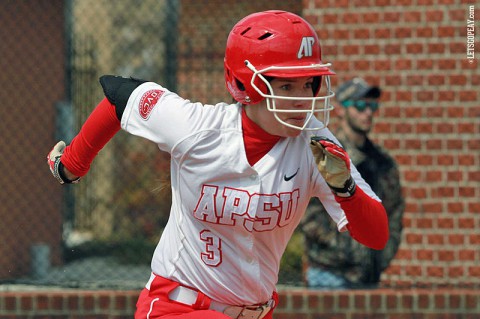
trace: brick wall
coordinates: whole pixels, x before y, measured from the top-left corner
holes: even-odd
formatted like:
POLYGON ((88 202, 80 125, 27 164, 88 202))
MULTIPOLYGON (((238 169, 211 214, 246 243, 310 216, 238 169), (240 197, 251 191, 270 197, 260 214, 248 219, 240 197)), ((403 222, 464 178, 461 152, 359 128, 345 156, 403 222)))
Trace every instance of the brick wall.
MULTIPOLYGON (((431 290, 420 289, 406 290, 398 290, 384 289, 361 291, 314 291, 301 289, 295 290, 279 290, 280 303, 274 314, 274 319, 417 319, 472 319, 480 317, 480 296, 477 291, 462 289, 447 290, 443 289, 431 290)), ((15 318, 34 319, 131 319, 135 310, 135 305, 138 295, 138 291, 62 291, 8 292, 0 293, 0 319, 11 319, 15 318)))
MULTIPOLYGON (((382 278, 385 283, 393 285, 439 285, 480 286, 480 201, 480 118, 478 56, 471 64, 466 55, 468 8, 474 1, 432 0, 409 0, 395 1, 387 0, 323 1, 305 0, 304 16, 316 27, 322 44, 324 61, 331 62, 337 74, 332 81, 334 86, 343 80, 359 75, 381 86, 384 91, 383 101, 372 137, 390 151, 400 165, 402 183, 407 205, 404 220, 403 242, 394 262, 382 278)), ((476 21, 480 17, 477 2, 476 21)), ((477 51, 480 46, 478 42, 474 45, 477 51)))

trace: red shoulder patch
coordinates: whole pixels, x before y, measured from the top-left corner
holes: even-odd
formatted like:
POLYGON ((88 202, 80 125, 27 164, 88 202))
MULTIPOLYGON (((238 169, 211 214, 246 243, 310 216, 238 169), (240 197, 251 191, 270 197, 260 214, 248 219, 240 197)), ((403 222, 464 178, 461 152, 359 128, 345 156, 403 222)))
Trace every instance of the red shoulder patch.
POLYGON ((153 90, 150 90, 144 93, 140 101, 139 106, 139 111, 140 115, 144 120, 148 119, 153 109, 162 95, 164 94, 164 91, 157 89, 153 90))

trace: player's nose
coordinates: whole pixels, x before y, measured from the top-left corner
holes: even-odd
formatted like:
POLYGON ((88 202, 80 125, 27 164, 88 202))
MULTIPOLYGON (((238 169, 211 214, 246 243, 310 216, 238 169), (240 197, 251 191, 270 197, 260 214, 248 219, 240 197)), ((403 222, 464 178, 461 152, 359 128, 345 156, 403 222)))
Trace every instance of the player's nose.
POLYGON ((297 100, 293 100, 293 108, 296 109, 302 110, 311 108, 311 101, 305 100, 299 100, 295 99, 297 100))
POLYGON ((305 91, 305 89, 301 88, 300 88, 293 91, 291 96, 293 100, 292 104, 295 109, 307 109, 311 108, 311 100, 305 99, 309 95, 307 94, 311 94, 311 90, 305 91))

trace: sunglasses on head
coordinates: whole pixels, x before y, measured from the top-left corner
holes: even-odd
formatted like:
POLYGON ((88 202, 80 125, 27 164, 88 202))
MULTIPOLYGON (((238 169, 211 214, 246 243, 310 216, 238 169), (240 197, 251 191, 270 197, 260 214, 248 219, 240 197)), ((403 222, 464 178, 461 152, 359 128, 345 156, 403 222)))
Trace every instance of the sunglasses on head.
POLYGON ((379 108, 379 102, 375 101, 355 100, 349 100, 342 102, 343 107, 347 107, 354 106, 358 111, 363 112, 367 107, 371 109, 373 113, 374 112, 379 108))

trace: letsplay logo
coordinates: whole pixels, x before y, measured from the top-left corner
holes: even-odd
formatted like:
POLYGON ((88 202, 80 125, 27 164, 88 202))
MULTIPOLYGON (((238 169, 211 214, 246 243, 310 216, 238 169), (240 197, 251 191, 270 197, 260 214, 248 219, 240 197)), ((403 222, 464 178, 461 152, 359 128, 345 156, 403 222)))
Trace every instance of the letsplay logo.
POLYGON ((149 117, 153 109, 162 95, 164 94, 164 91, 163 91, 159 89, 154 89, 156 90, 150 90, 144 93, 140 101, 139 106, 139 113, 143 120, 148 120, 149 117))

